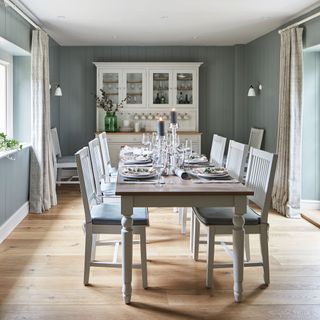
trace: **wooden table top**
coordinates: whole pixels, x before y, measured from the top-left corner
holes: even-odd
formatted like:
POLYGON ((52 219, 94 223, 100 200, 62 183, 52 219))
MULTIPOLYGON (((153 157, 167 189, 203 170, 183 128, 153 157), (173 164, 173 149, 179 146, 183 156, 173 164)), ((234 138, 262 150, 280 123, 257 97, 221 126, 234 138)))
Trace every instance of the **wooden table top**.
POLYGON ((124 182, 120 174, 118 177, 116 189, 116 195, 124 196, 125 195, 186 195, 184 196, 193 195, 244 195, 249 196, 254 194, 254 192, 242 184, 240 183, 220 183, 198 184, 194 183, 190 180, 183 180, 177 176, 173 176, 165 177, 165 184, 161 185, 155 184, 132 183, 132 184, 124 182))

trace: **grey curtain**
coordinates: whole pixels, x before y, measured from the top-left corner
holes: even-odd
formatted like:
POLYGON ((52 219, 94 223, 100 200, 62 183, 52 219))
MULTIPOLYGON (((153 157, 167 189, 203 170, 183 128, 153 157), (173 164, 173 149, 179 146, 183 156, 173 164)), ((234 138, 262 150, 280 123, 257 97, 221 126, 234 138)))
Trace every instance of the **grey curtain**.
POLYGON ((296 218, 300 216, 301 178, 301 120, 302 98, 303 74, 303 44, 302 42, 303 28, 293 28, 281 33, 280 68, 280 82, 279 105, 278 128, 278 134, 277 147, 278 159, 272 198, 273 202, 273 208, 287 217, 296 218))
POLYGON ((32 111, 31 136, 33 149, 31 155, 30 178, 30 193, 29 198, 30 208, 30 212, 41 213, 49 209, 57 203, 55 184, 55 178, 52 151, 52 147, 50 135, 50 100, 49 77, 49 42, 48 35, 44 32, 40 30, 34 30, 32 36, 31 66, 32 68, 32 111))

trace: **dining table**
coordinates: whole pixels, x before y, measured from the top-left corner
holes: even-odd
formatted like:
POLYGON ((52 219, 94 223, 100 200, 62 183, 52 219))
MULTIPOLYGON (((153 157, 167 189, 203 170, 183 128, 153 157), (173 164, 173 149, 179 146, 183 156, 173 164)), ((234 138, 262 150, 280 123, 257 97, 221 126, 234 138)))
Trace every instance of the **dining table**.
POLYGON ((233 226, 233 270, 234 284, 233 289, 235 302, 239 302, 242 300, 243 290, 244 247, 244 217, 247 207, 247 197, 253 195, 254 192, 241 183, 234 183, 217 181, 217 182, 212 181, 204 182, 191 179, 184 180, 177 176, 173 175, 162 178, 161 184, 157 183, 149 183, 133 181, 131 182, 118 175, 116 186, 116 195, 121 197, 122 228, 121 233, 123 247, 122 250, 122 291, 124 302, 130 304, 132 297, 132 274, 133 236, 132 227, 133 223, 132 216, 134 207, 234 207, 233 226))

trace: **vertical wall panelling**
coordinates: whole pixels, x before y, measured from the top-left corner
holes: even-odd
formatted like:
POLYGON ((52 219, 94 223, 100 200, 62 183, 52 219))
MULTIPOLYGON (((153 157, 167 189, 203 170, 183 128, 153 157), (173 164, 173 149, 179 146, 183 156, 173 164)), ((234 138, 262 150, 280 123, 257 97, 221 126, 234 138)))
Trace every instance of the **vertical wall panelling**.
MULTIPOLYGON (((49 38, 49 64, 50 82, 52 86, 50 93, 50 107, 51 127, 56 127, 60 136, 60 103, 61 97, 53 96, 58 82, 60 85, 60 46, 51 38, 49 38)), ((62 86, 62 92, 64 95, 64 89, 62 86)))
POLYGON ((29 189, 29 163, 30 155, 29 157, 30 149, 26 148, 13 154, 12 156, 15 160, 10 160, 6 158, 1 158, 0 161, 0 226, 11 217, 22 205, 28 201, 29 189))
POLYGON ((60 71, 61 85, 65 94, 61 97, 60 106, 60 134, 63 138, 61 144, 64 153, 73 153, 86 144, 94 136, 95 128, 95 103, 94 94, 96 90, 96 71, 92 61, 137 62, 141 61, 158 62, 182 62, 186 61, 193 62, 203 62, 200 71, 200 131, 205 133, 202 144, 202 151, 207 153, 211 142, 211 137, 214 132, 231 138, 233 134, 232 122, 233 116, 234 86, 234 47, 228 47, 60 47, 60 71))
POLYGON ((277 128, 279 90, 279 75, 280 59, 279 55, 280 51, 280 38, 276 30, 246 45, 245 54, 246 91, 252 83, 257 88, 258 81, 262 84, 263 88, 260 94, 255 97, 246 97, 245 103, 247 106, 248 121, 247 130, 247 137, 249 137, 250 127, 256 127, 265 129, 263 148, 268 151, 272 152, 276 152, 277 128))
POLYGON ((21 48, 27 51, 31 52, 31 33, 32 27, 22 18, 9 7, 5 7, 3 0, 0 0, 0 36, 13 43, 17 45, 21 48))

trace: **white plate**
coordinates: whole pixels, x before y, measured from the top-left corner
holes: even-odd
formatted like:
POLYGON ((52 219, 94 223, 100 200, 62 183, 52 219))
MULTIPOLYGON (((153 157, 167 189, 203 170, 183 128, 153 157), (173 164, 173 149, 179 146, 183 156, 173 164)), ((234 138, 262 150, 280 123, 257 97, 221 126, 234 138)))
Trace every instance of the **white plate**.
POLYGON ((151 178, 157 176, 157 172, 152 168, 136 167, 130 167, 128 168, 123 168, 121 174, 123 177, 135 179, 144 179, 151 178))
POLYGON ((208 161, 208 159, 204 157, 199 158, 189 159, 185 160, 185 163, 194 164, 203 163, 207 163, 208 161))
POLYGON ((226 170, 221 170, 213 171, 214 170, 211 166, 210 169, 214 172, 205 172, 207 168, 200 168, 194 169, 190 172, 193 172, 191 173, 199 177, 209 178, 226 179, 230 177, 228 171, 226 170))

